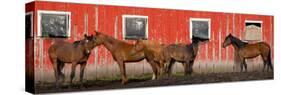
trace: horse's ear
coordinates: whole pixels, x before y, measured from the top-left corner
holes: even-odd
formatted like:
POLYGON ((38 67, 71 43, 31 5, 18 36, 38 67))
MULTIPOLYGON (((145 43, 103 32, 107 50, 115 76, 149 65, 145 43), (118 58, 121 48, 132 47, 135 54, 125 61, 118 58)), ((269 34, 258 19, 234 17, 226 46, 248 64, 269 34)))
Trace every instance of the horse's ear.
POLYGON ((99 33, 96 29, 95 31, 96 35, 99 35, 100 33, 100 31, 99 33))
POLYGON ((87 34, 84 34, 84 38, 87 38, 88 37, 87 34))

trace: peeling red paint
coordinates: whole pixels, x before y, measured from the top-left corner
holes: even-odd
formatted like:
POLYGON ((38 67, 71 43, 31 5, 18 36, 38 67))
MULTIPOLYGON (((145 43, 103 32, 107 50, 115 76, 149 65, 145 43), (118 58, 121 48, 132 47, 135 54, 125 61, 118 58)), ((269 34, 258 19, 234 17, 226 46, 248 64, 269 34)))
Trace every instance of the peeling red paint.
MULTIPOLYGON (((102 5, 88 4, 64 3, 52 2, 36 1, 26 5, 26 12, 34 11, 34 33, 35 37, 33 41, 34 41, 34 62, 35 68, 39 68, 40 58, 40 54, 44 53, 43 54, 43 60, 44 68, 51 69, 51 63, 48 57, 47 51, 51 44, 53 39, 51 38, 43 38, 37 37, 37 10, 63 11, 67 11, 71 12, 71 34, 70 38, 65 39, 72 43, 76 39, 82 39, 84 32, 85 28, 84 15, 87 14, 88 16, 88 34, 94 34, 94 30, 97 29, 105 34, 109 35, 114 37, 115 33, 114 32, 116 27, 117 31, 117 37, 119 40, 123 40, 122 29, 122 15, 143 15, 148 16, 148 30, 149 40, 158 40, 165 44, 169 44, 176 43, 176 41, 180 43, 191 43, 190 39, 189 26, 189 18, 211 18, 211 38, 209 42, 200 45, 200 50, 197 58, 195 64, 198 62, 202 62, 204 64, 209 62, 213 62, 218 63, 219 61, 223 62, 227 64, 233 63, 234 56, 233 58, 234 51, 232 46, 228 47, 228 49, 225 49, 220 46, 226 36, 230 33, 239 38, 243 37, 243 33, 245 29, 244 24, 245 20, 258 20, 263 21, 262 27, 262 40, 270 44, 272 48, 272 60, 274 55, 273 44, 273 27, 273 16, 231 13, 213 12, 197 11, 164 9, 148 8, 117 6, 102 5), (40 51, 40 40, 42 40, 43 47, 43 51, 40 51), (74 34, 74 26, 77 25, 76 34, 74 34), (98 15, 98 27, 96 27, 96 22, 97 18, 96 15, 98 15), (117 29, 115 24, 116 16, 118 21, 117 24, 117 29), (221 49, 221 54, 219 54, 219 49, 221 49), (97 7, 98 12, 94 11, 97 7), (76 35, 76 38, 73 36, 76 35), (221 39, 221 42, 218 40, 221 39)), ((110 54, 104 47, 100 46, 96 48, 98 48, 98 59, 97 64, 105 64, 112 65, 114 62, 110 54)), ((88 61, 89 64, 94 64, 95 60, 95 55, 93 49, 91 56, 88 61)), ((134 41, 126 41, 132 43, 134 41)))

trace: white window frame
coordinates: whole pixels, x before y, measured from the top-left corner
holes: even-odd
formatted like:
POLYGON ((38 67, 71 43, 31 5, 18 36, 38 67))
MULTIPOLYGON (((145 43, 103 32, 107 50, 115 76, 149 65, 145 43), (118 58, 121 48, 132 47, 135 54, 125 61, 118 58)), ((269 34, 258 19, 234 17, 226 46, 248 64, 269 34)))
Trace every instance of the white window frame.
POLYGON ((146 18, 147 20, 145 32, 145 38, 148 39, 148 19, 149 21, 148 16, 138 15, 122 15, 122 27, 123 33, 122 31, 123 36, 123 40, 126 40, 126 27, 125 23, 126 25, 125 18, 146 18))
POLYGON ((33 26, 34 28, 33 21, 33 16, 34 18, 33 13, 31 10, 31 12, 27 12, 25 15, 25 16, 30 15, 31 15, 31 31, 29 31, 30 33, 30 35, 28 36, 33 37, 33 26))
POLYGON ((37 36, 42 37, 41 26, 41 18, 42 20, 41 15, 45 13, 46 14, 58 14, 69 15, 68 19, 69 19, 68 23, 67 36, 68 37, 70 37, 71 33, 70 31, 71 29, 71 12, 65 11, 56 11, 42 10, 38 10, 37 13, 37 18, 38 16, 37 23, 37 36))
MULTIPOLYGON (((245 20, 244 25, 245 26, 244 30, 246 33, 246 23, 260 23, 261 25, 261 33, 260 31, 261 35, 261 39, 256 41, 262 41, 263 39, 263 21, 261 20, 245 20)), ((247 39, 246 41, 248 41, 247 39)))
POLYGON ((190 20, 189 25, 190 23, 190 39, 192 39, 192 30, 193 26, 192 25, 192 21, 208 21, 208 39, 211 39, 211 19, 209 18, 190 18, 189 22, 190 20))

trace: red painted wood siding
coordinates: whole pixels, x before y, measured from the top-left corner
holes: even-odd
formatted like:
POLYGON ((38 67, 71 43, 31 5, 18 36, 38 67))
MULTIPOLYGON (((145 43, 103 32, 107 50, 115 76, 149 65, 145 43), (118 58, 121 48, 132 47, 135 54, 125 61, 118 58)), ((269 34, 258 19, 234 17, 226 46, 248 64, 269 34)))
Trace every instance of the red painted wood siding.
MULTIPOLYGON (((274 55, 273 44, 273 16, 263 15, 257 15, 245 14, 233 13, 211 12, 202 11, 180 10, 165 9, 147 8, 134 7, 116 6, 103 5, 87 4, 65 3, 37 1, 26 5, 26 12, 33 11, 34 13, 34 32, 35 36, 34 45, 35 52, 34 56, 35 60, 35 66, 36 68, 40 67, 40 63, 48 70, 52 70, 51 64, 48 55, 47 51, 51 44, 53 39, 51 38, 43 38, 37 37, 37 10, 62 11, 66 11, 71 12, 71 34, 70 38, 65 39, 72 42, 76 39, 77 40, 82 39, 83 35, 85 32, 85 15, 88 14, 88 30, 87 30, 89 34, 94 34, 94 30, 98 29, 100 31, 106 34, 114 37, 116 32, 118 40, 123 40, 122 27, 122 15, 141 15, 148 16, 148 40, 156 40, 165 44, 180 43, 190 43, 189 18, 211 18, 211 38, 209 42, 200 45, 200 48, 198 56, 195 62, 195 64, 233 64, 233 47, 231 46, 225 49, 221 47, 222 43, 227 35, 231 33, 235 36, 241 38, 243 37, 243 33, 245 29, 245 20, 258 20, 263 22, 262 27, 262 40, 270 44, 272 48, 272 60, 274 55)), ((112 65, 114 62, 112 58, 110 53, 103 47, 99 45, 97 55, 94 54, 94 49, 88 63, 91 64, 95 63, 95 57, 99 56, 96 64, 105 64, 112 65)), ((134 41, 127 41, 131 43, 134 41)))

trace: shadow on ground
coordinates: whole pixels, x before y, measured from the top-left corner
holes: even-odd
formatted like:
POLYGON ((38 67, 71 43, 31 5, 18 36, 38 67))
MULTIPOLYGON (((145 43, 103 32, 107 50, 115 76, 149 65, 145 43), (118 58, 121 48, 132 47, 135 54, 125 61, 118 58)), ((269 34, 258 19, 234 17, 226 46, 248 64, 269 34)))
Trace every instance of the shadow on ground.
POLYGON ((176 74, 171 77, 164 77, 160 79, 155 80, 151 80, 151 74, 138 77, 139 78, 129 78, 129 83, 126 85, 122 85, 121 82, 120 78, 116 78, 99 80, 85 80, 82 86, 81 83, 75 83, 71 85, 67 83, 63 83, 60 89, 56 89, 54 83, 43 82, 37 83, 36 84, 36 93, 45 93, 60 92, 77 91, 98 90, 112 89, 129 88, 145 87, 160 86, 180 85, 189 84, 200 84, 205 83, 226 82, 241 81, 256 80, 260 80, 273 79, 273 72, 245 72, 241 73, 239 72, 236 72, 232 73, 220 73, 200 74, 193 74, 189 76, 183 76, 183 74, 176 74))

